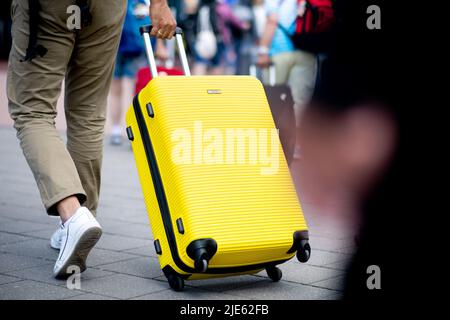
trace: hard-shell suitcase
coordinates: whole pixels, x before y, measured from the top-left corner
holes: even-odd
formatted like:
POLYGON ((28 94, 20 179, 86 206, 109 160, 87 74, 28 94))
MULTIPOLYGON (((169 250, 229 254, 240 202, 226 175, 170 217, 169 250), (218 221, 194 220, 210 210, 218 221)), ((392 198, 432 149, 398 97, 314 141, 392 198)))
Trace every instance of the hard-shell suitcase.
POLYGON ((131 141, 154 239, 154 245, 163 271, 173 289, 182 290, 186 279, 190 280, 231 275, 256 273, 266 268, 269 277, 277 282, 281 277, 281 271, 275 266, 295 257, 304 262, 309 259, 311 249, 308 240, 308 230, 280 143, 264 90, 259 80, 250 76, 190 76, 186 55, 184 50, 181 29, 177 28, 176 39, 185 76, 158 77, 149 35, 150 25, 141 28, 148 51, 148 57, 153 78, 149 83, 135 98, 126 115, 128 137, 131 141))
MULTIPOLYGON (((271 64, 269 67, 269 84, 264 85, 265 92, 268 99, 269 104, 276 126, 279 131, 280 139, 286 159, 289 165, 293 160, 296 141, 296 128, 294 106, 294 102, 290 87, 285 84, 276 84, 275 73, 275 65, 271 64)), ((257 65, 250 65, 250 75, 257 77, 257 65)))

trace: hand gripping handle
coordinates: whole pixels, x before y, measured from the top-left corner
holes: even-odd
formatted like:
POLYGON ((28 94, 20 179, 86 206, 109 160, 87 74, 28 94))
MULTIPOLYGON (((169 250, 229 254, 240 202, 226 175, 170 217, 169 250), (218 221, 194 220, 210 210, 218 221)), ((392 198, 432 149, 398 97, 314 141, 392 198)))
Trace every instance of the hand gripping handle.
MULTIPOLYGON (((150 37, 150 33, 152 29, 152 25, 146 25, 140 27, 140 32, 144 39, 146 51, 151 73, 153 78, 157 77, 158 75, 156 63, 154 53, 151 42, 150 37)), ((181 28, 176 27, 175 34, 176 41, 184 73, 187 77, 191 75, 187 58, 183 40, 182 36, 183 32, 181 28)))

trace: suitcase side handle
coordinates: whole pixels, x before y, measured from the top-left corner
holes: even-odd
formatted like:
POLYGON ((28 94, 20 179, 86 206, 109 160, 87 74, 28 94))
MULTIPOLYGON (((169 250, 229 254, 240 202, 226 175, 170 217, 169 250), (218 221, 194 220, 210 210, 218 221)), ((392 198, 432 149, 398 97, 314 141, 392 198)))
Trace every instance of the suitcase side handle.
MULTIPOLYGON (((152 25, 146 25, 139 28, 141 35, 143 36, 148 60, 152 77, 154 78, 158 76, 157 68, 154 53, 150 38, 150 33, 152 29, 152 25)), ((183 39, 182 37, 183 33, 182 28, 176 27, 175 33, 175 37, 180 58, 185 76, 189 76, 191 75, 189 66, 184 45, 183 39)))
MULTIPOLYGON (((273 62, 271 62, 268 68, 269 70, 269 82, 270 86, 275 86, 276 82, 276 73, 275 66, 273 62)), ((251 64, 249 70, 250 75, 255 77, 258 78, 257 75, 257 73, 258 69, 262 69, 255 64, 251 64)))

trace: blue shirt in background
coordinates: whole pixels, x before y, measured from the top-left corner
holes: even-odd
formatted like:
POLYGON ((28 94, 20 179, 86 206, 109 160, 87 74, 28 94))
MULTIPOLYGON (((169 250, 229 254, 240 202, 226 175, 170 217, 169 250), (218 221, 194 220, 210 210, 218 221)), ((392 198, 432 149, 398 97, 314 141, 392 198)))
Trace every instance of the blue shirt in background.
MULTIPOLYGON (((295 29, 295 23, 297 15, 297 0, 265 0, 265 6, 266 14, 269 15, 273 14, 277 14, 278 18, 278 23, 291 33, 294 33, 295 29)), ((291 52, 295 50, 295 49, 288 35, 282 30, 278 27, 274 35, 271 45, 269 49, 270 56, 285 52, 291 52)))
POLYGON ((150 20, 148 14, 148 7, 145 0, 128 0, 127 5, 127 11, 122 32, 119 48, 119 54, 126 56, 138 56, 145 52, 145 48, 144 43, 139 31, 139 26, 150 24, 150 20), (145 9, 146 15, 143 16, 142 13, 145 9))

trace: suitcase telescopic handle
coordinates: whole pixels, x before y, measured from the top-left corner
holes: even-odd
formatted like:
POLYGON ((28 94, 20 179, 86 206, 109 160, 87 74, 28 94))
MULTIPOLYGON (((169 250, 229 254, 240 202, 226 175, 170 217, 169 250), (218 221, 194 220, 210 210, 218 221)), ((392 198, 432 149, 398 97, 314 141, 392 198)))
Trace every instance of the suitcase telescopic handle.
MULTIPOLYGON (((276 74, 275 65, 272 63, 271 62, 268 68, 269 70, 269 82, 270 86, 275 86, 276 82, 276 74)), ((251 76, 257 77, 257 69, 263 69, 254 64, 252 64, 251 66, 250 64, 249 72, 251 76)))
MULTIPOLYGON (((153 78, 157 77, 158 75, 155 57, 150 38, 150 33, 152 29, 152 25, 146 25, 140 27, 140 32, 144 39, 145 46, 151 73, 153 78)), ((191 75, 184 45, 183 39, 182 37, 183 33, 182 28, 176 27, 175 33, 175 37, 178 49, 179 54, 185 76, 189 76, 191 75)))

